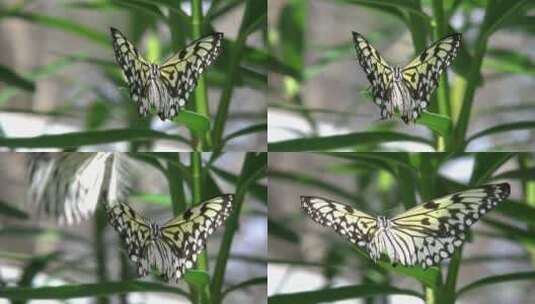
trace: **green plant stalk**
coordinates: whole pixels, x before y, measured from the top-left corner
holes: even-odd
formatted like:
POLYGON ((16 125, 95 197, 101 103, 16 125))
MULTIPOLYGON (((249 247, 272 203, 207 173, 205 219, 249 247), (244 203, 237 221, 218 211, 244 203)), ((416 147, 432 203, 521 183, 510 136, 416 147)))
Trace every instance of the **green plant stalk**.
POLYGON ((231 216, 227 221, 223 238, 220 248, 216 264, 212 281, 212 291, 213 299, 219 301, 213 303, 218 304, 222 302, 222 287, 225 275, 226 267, 230 254, 230 250, 235 233, 239 226, 239 220, 244 198, 249 184, 255 181, 263 172, 259 171, 252 175, 246 176, 246 173, 254 161, 255 157, 253 152, 248 152, 245 157, 239 179, 237 183, 238 186, 236 190, 234 201, 234 209, 231 216))
POLYGON ((221 95, 218 110, 216 116, 212 133, 212 137, 214 144, 215 150, 222 150, 223 136, 226 120, 227 118, 234 87, 241 59, 248 33, 247 33, 245 28, 248 14, 251 14, 252 0, 246 1, 245 11, 241 23, 239 33, 233 48, 230 60, 229 68, 222 94, 221 95))
MULTIPOLYGON (((438 110, 439 114, 446 116, 451 117, 451 108, 449 102, 449 86, 446 72, 439 78, 439 85, 437 89, 437 100, 438 110)), ((432 5, 433 14, 435 18, 436 25, 434 30, 435 36, 435 41, 445 36, 446 24, 444 13, 443 2, 440 0, 433 0, 432 5)), ((441 136, 437 136, 436 150, 440 152, 449 150, 448 145, 451 139, 441 136)))
POLYGON ((437 303, 436 299, 438 298, 436 294, 436 290, 432 288, 428 287, 426 287, 424 288, 425 294, 425 303, 428 304, 435 304, 437 303))
POLYGON ((440 304, 455 304, 456 287, 457 279, 459 271, 463 245, 456 250, 451 259, 450 263, 448 267, 448 271, 446 281, 441 291, 440 304))
MULTIPOLYGON (((195 99, 196 112, 206 117, 210 117, 209 110, 207 94, 206 84, 203 76, 200 76, 197 82, 197 85, 194 93, 195 99)), ((191 0, 192 16, 192 33, 193 39, 201 38, 202 32, 202 0, 191 0)), ((193 148, 197 151, 203 151, 204 148, 209 148, 212 142, 210 132, 206 132, 202 138, 198 138, 196 142, 196 147, 193 148)), ((199 135, 192 133, 192 137, 199 135)))
MULTIPOLYGON (((185 195, 183 183, 183 179, 179 171, 174 166, 168 165, 166 169, 166 176, 168 181, 168 185, 170 193, 173 210, 173 215, 177 216, 183 212, 184 212, 187 206, 186 205, 185 195)), ((178 163, 181 163, 180 157, 180 153, 178 153, 177 158, 178 163)))
MULTIPOLYGON (((192 188, 192 205, 201 203, 203 199, 202 192, 202 161, 200 152, 192 152, 191 155, 192 188)), ((197 269, 203 271, 208 271, 207 249, 198 255, 197 265, 197 269)), ((203 304, 208 304, 212 303, 211 300, 210 288, 206 285, 205 288, 199 291, 199 302, 203 304)))
MULTIPOLYGON (((528 178, 524 177, 522 179, 522 189, 526 204, 532 207, 535 207, 535 182, 531 181, 528 178)), ((529 170, 530 166, 534 164, 533 159, 530 154, 525 153, 521 153, 518 158, 519 166, 523 171, 529 170)), ((531 263, 535 268, 535 246, 526 242, 524 245, 526 249, 530 256, 531 263)), ((528 231, 529 231, 535 234, 535 225, 528 222, 528 231)))
MULTIPOLYGON (((107 258, 105 241, 104 237, 104 233, 106 226, 106 213, 104 208, 100 204, 96 211, 95 221, 94 225, 95 229, 94 231, 95 237, 95 254, 97 270, 97 274, 98 282, 104 282, 108 281, 108 276, 106 264, 107 258)), ((109 303, 109 297, 97 297, 97 304, 105 304, 109 303)))
MULTIPOLYGON (((465 139, 469 121, 470 119, 471 111, 476 89, 476 82, 471 80, 477 79, 479 75, 482 66, 483 58, 486 52, 487 46, 488 36, 486 31, 480 30, 475 46, 475 50, 467 79, 468 83, 465 90, 462 104, 457 123, 454 132, 454 143, 453 147, 455 151, 460 151, 464 149, 465 145, 465 139)), ((485 16, 482 24, 487 24, 490 17, 490 12, 496 4, 496 0, 490 0, 486 8, 485 16)))

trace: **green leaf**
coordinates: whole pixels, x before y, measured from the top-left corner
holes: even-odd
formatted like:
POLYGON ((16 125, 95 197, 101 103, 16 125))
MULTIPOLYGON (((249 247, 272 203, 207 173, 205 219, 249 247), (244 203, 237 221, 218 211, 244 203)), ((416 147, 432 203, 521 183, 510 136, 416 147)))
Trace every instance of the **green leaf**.
POLYGON ((280 35, 280 40, 279 45, 282 52, 279 58, 287 65, 299 73, 297 79, 301 79, 304 68, 304 64, 305 36, 306 19, 309 5, 307 1, 288 1, 281 11, 278 24, 278 28, 280 35))
POLYGON ((183 124, 190 129, 190 130, 199 134, 202 134, 206 132, 210 129, 210 120, 206 117, 195 112, 189 111, 182 111, 177 117, 174 121, 183 124))
POLYGON ((400 18, 405 21, 405 15, 403 11, 413 13, 425 19, 430 19, 430 17, 423 12, 421 10, 415 3, 415 2, 403 0, 364 0, 339 0, 339 2, 351 3, 376 9, 395 16, 400 18))
POLYGON ((516 220, 520 221, 524 221, 530 223, 535 223, 535 208, 525 204, 519 203, 507 202, 498 205, 496 211, 508 216, 516 220))
POLYGON ((0 147, 17 148, 49 148, 53 147, 58 148, 70 148, 83 146, 117 142, 163 139, 187 142, 187 140, 177 135, 171 135, 161 132, 144 129, 109 129, 111 130, 66 133, 54 135, 44 135, 35 137, 13 138, 0 138, 0 147))
POLYGON ((24 90, 32 92, 35 91, 35 84, 33 81, 29 80, 24 77, 19 75, 14 71, 7 67, 3 65, 0 65, 0 80, 1 80, 7 84, 13 86, 15 86, 24 90))
POLYGON ((122 294, 133 292, 164 292, 187 296, 187 293, 180 289, 163 284, 142 281, 130 280, 132 281, 109 282, 94 284, 75 284, 53 287, 27 288, 2 288, 2 293, 0 297, 15 300, 38 299, 64 299, 101 296, 105 295, 122 294))
POLYGON ((0 213, 4 216, 16 218, 21 219, 26 219, 29 217, 27 213, 11 206, 7 203, 2 201, 0 201, 0 213))
POLYGON ((530 272, 520 272, 508 274, 499 275, 495 276, 489 276, 464 286, 457 291, 456 296, 459 297, 467 292, 471 290, 489 285, 495 284, 512 281, 523 280, 528 280, 532 281, 535 280, 535 270, 530 272))
POLYGON ((453 127, 452 119, 446 116, 435 113, 424 111, 421 116, 415 123, 420 124, 426 126, 432 130, 432 131, 441 136, 447 136, 451 134, 453 127))
POLYGON ((204 271, 194 270, 190 270, 185 274, 184 278, 187 282, 187 283, 192 285, 196 287, 199 291, 210 283, 210 278, 208 273, 204 271))
MULTIPOLYGON (((296 172, 288 172, 284 171, 270 170, 268 175, 270 179, 279 179, 286 182, 290 182, 300 184, 312 188, 330 192, 351 201, 355 201, 358 199, 357 196, 352 193, 347 191, 341 187, 335 184, 330 183, 323 180, 314 175, 308 175, 304 173, 296 172)), ((296 196, 295 199, 297 204, 300 197, 296 196)))
POLYGON ((82 37, 99 44, 107 48, 111 47, 111 41, 108 35, 101 32, 96 31, 91 28, 72 21, 70 20, 57 17, 52 17, 33 13, 16 11, 12 12, 0 10, 0 14, 5 14, 5 16, 18 18, 44 26, 59 29, 63 31, 73 33, 78 37, 82 37))
POLYGON ((527 55, 516 52, 516 51, 504 49, 494 49, 488 51, 483 63, 484 68, 490 68, 496 71, 504 73, 515 74, 522 74, 535 75, 535 64, 527 55))
POLYGON ((19 279, 18 286, 21 287, 27 287, 31 286, 34 278, 37 274, 45 270, 48 264, 53 261, 58 259, 60 256, 60 252, 54 252, 46 255, 36 256, 32 257, 28 264, 24 268, 21 278, 19 279))
POLYGON ((261 123, 259 124, 253 125, 239 130, 230 134, 223 139, 224 144, 233 139, 241 136, 248 135, 254 133, 263 132, 267 132, 267 124, 265 123, 261 123))
POLYGON ((307 304, 327 302, 332 302, 347 299, 352 299, 366 297, 370 297, 378 295, 391 295, 395 294, 410 295, 421 298, 421 295, 414 291, 406 289, 401 289, 386 285, 364 284, 360 285, 356 285, 333 288, 321 289, 313 291, 274 295, 268 298, 268 304, 307 304))
POLYGON ((223 297, 225 297, 228 293, 250 287, 256 285, 267 285, 268 279, 267 277, 256 277, 237 284, 230 287, 223 292, 223 297))
POLYGON ((500 168, 505 162, 514 156, 514 153, 509 153, 491 152, 489 153, 479 153, 475 154, 474 159, 474 165, 472 175, 470 180, 470 184, 476 186, 480 185, 488 180, 496 170, 500 168))
POLYGON ((300 236, 292 230, 291 229, 287 227, 285 223, 280 223, 270 218, 268 218, 268 232, 271 236, 278 237, 279 239, 287 241, 291 243, 298 243, 300 240, 300 236))
POLYGON ((436 288, 440 286, 441 282, 441 274, 438 268, 434 267, 426 269, 425 270, 420 267, 407 267, 400 265, 394 267, 391 263, 385 262, 380 262, 380 266, 392 272, 396 272, 404 276, 411 277, 417 280, 425 286, 432 288, 436 288))
POLYGON ((320 137, 304 138, 277 142, 268 144, 268 150, 275 152, 315 151, 320 151, 331 150, 369 144, 374 144, 399 141, 408 141, 429 144, 427 145, 432 146, 429 140, 420 137, 402 133, 382 131, 371 131, 369 132, 359 132, 339 135, 320 137))
POLYGON ((493 134, 518 130, 531 129, 535 128, 535 121, 522 121, 518 122, 508 123, 504 124, 495 126, 476 133, 468 138, 467 143, 468 143, 478 138, 493 134))
MULTIPOLYGON (((23 77, 33 81, 40 80, 52 75, 69 66, 73 63, 73 60, 69 58, 61 58, 48 64, 38 67, 27 73, 23 73, 23 77)), ((19 89, 14 87, 7 87, 0 92, 0 104, 4 103, 19 92, 19 89)), ((82 54, 78 56, 83 56, 82 54)))

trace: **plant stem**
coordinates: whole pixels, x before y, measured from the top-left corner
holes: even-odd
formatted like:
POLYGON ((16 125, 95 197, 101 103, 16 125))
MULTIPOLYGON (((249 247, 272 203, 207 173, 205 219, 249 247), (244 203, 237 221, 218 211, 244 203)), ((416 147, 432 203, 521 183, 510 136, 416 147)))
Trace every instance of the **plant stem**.
MULTIPOLYGON (((192 205, 198 204, 202 203, 203 199, 202 192, 202 161, 200 152, 191 152, 191 161, 192 183, 192 205)), ((197 269, 203 271, 208 271, 207 249, 198 255, 197 265, 197 269)), ((211 299, 210 290, 209 286, 205 286, 202 290, 199 291, 199 299, 200 303, 207 304, 212 303, 210 299, 211 299)))
MULTIPOLYGON (((210 117, 207 95, 206 84, 203 76, 200 76, 197 82, 197 85, 194 94, 195 98, 195 102, 196 112, 206 117, 210 117)), ((202 32, 202 0, 191 0, 192 16, 192 35, 193 39, 201 38, 202 32)), ((196 142, 196 147, 193 148, 197 151, 203 151, 203 148, 210 148, 205 146, 211 146, 211 141, 210 132, 206 132, 203 138, 198 138, 196 142)), ((192 138, 193 136, 196 134, 192 134, 192 138)))
POLYGON ((235 83, 243 51, 248 34, 245 28, 247 19, 253 5, 254 0, 245 1, 246 3, 244 15, 241 22, 239 33, 231 53, 229 66, 225 84, 221 96, 212 134, 215 150, 222 150, 223 136, 226 121, 229 109, 235 83))
MULTIPOLYGON (((487 47, 488 36, 485 30, 481 29, 475 44, 475 51, 467 77, 468 84, 464 93, 462 105, 458 120, 454 132, 455 141, 453 146, 456 151, 464 150, 466 133, 470 117, 474 97, 477 86, 477 82, 473 80, 478 79, 482 64, 482 63, 487 47)), ((482 24, 490 23, 486 20, 489 18, 490 12, 496 4, 496 0, 490 0, 486 8, 485 17, 482 24)))
POLYGON ((251 152, 248 152, 245 157, 239 177, 233 204, 233 210, 231 215, 227 221, 223 238, 218 255, 213 277, 212 282, 212 293, 214 301, 214 304, 222 303, 222 287, 225 276, 226 266, 230 255, 230 251, 235 233, 238 229, 239 225, 239 220, 244 198, 250 184, 251 184, 263 174, 265 174, 265 169, 266 163, 251 171, 251 168, 255 165, 266 162, 266 155, 261 153, 259 154, 251 152))
MULTIPOLYGON (((447 75, 445 72, 439 79, 439 85, 437 89, 437 100, 438 110, 439 114, 446 116, 451 117, 451 108, 449 102, 449 85, 447 75)), ((435 41, 445 36, 446 28, 446 22, 445 20, 443 4, 441 0, 433 0, 432 4, 433 14, 435 19, 436 25, 434 32, 435 36, 435 41)), ((437 151, 447 151, 449 144, 450 140, 441 136, 437 136, 437 143, 436 147, 437 151)))
MULTIPOLYGON (((96 211, 95 218, 95 252, 97 271, 98 282, 104 282, 108 281, 108 275, 106 265, 107 258, 105 242, 104 237, 104 233, 106 226, 106 213, 102 205, 99 205, 96 211)), ((109 303, 109 297, 97 297, 97 304, 105 304, 109 303)))

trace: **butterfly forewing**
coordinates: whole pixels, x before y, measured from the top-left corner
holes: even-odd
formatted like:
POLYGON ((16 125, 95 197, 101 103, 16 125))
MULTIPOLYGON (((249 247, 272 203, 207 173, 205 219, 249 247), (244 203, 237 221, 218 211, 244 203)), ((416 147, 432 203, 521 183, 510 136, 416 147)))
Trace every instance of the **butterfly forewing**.
POLYGON ((411 92, 416 103, 418 114, 428 106, 431 95, 438 84, 439 78, 443 71, 450 65, 457 54, 461 43, 461 34, 452 34, 436 42, 427 48, 417 57, 402 69, 402 75, 406 85, 411 89, 411 92))
POLYGON ((176 273, 176 279, 180 278, 184 273, 194 265, 198 255, 205 248, 207 237, 213 233, 217 228, 223 224, 230 214, 232 210, 233 195, 228 194, 219 196, 186 210, 183 214, 165 224, 162 228, 163 239, 173 250, 178 259, 175 261, 176 273))
POLYGON ((148 98, 143 95, 149 78, 150 66, 140 54, 133 44, 118 30, 114 28, 111 28, 113 46, 116 59, 119 64, 130 89, 130 95, 133 101, 137 103, 139 114, 145 116, 148 112, 150 107, 155 105, 150 103, 148 98))
POLYGON ((384 59, 380 55, 376 49, 360 34, 356 32, 353 32, 353 39, 358 61, 365 72, 367 77, 371 84, 372 93, 375 101, 383 110, 384 106, 384 103, 388 101, 390 88, 392 84, 392 69, 384 59))
POLYGON ((131 207, 124 203, 118 203, 107 209, 108 221, 120 235, 126 244, 128 249, 128 255, 130 259, 138 265, 138 274, 144 276, 148 274, 149 266, 145 261, 146 259, 145 254, 151 238, 151 229, 149 221, 146 220, 135 211, 131 207))
POLYGON ((355 209, 347 205, 319 197, 301 196, 301 206, 305 212, 316 222, 324 226, 330 227, 353 243, 362 247, 366 246, 370 236, 376 228, 376 218, 355 209))

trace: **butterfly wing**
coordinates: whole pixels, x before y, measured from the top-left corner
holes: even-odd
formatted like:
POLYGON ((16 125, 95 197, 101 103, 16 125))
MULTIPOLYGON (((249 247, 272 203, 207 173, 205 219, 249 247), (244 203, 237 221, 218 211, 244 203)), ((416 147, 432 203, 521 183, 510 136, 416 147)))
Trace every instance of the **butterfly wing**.
POLYGON ((402 69, 402 76, 404 83, 410 90, 412 97, 415 101, 415 108, 410 113, 416 112, 416 117, 411 117, 411 119, 416 120, 421 112, 427 108, 432 93, 438 84, 439 78, 442 73, 452 62, 457 55, 461 42, 461 34, 457 33, 445 37, 428 47, 417 57, 402 69))
POLYGON ((29 191, 28 200, 37 205, 39 211, 58 218, 60 223, 65 222, 69 224, 78 222, 92 215, 98 203, 110 188, 110 181, 108 174, 110 170, 110 166, 114 153, 100 152, 98 153, 40 153, 33 156, 29 163, 29 191))
POLYGON ((198 79, 207 67, 211 65, 220 54, 222 50, 221 43, 222 43, 223 33, 214 33, 214 34, 204 37, 193 42, 185 48, 168 59, 160 68, 160 79, 167 87, 171 97, 170 102, 161 110, 159 114, 162 119, 171 118, 177 115, 179 111, 184 108, 189 95, 196 85, 198 79))
POLYGON ((162 228, 162 239, 173 251, 176 257, 173 264, 174 268, 174 273, 169 277, 174 277, 177 281, 187 270, 193 267, 199 253, 205 248, 207 237, 213 233, 229 216, 232 210, 232 203, 234 196, 231 194, 226 194, 214 198, 188 209, 184 213, 168 222, 162 228))
POLYGON ((131 99, 137 103, 139 114, 145 116, 149 112, 149 108, 154 105, 150 103, 149 99, 145 96, 144 91, 147 86, 147 82, 149 78, 150 66, 140 54, 133 44, 118 30, 112 27, 110 28, 112 37, 114 53, 117 61, 129 86, 131 99))
POLYGON ((361 247, 366 247, 377 226, 377 219, 363 212, 356 210, 350 206, 320 197, 306 196, 301 196, 301 207, 313 220, 323 226, 330 227, 343 236, 351 242, 361 247))
POLYGON ((360 34, 356 32, 353 32, 353 39, 358 61, 360 65, 364 70, 368 79, 371 84, 372 93, 375 102, 381 109, 381 117, 383 118, 392 117, 392 112, 389 97, 392 85, 393 79, 392 75, 393 71, 386 61, 382 58, 376 49, 372 47, 370 43, 360 34))
POLYGON ((141 276, 147 276, 149 269, 149 264, 147 256, 145 254, 150 246, 151 244, 151 224, 128 205, 124 203, 117 203, 112 207, 107 208, 108 221, 115 229, 126 243, 130 260, 136 263, 138 267, 138 274, 141 276))
POLYGON ((406 244, 404 249, 407 255, 411 255, 410 265, 419 264, 425 267, 431 266, 452 255, 455 248, 462 245, 465 237, 465 231, 486 213, 496 207, 498 203, 507 198, 510 193, 510 187, 508 183, 501 183, 482 186, 453 194, 421 204, 391 219, 392 225, 391 230, 400 242, 406 244))

